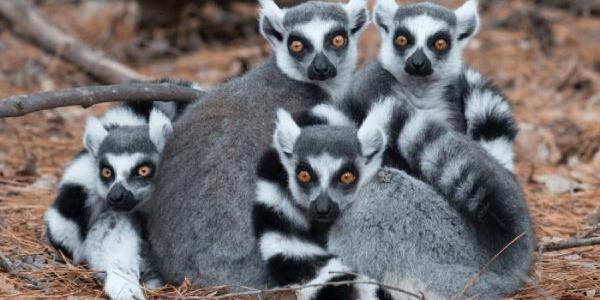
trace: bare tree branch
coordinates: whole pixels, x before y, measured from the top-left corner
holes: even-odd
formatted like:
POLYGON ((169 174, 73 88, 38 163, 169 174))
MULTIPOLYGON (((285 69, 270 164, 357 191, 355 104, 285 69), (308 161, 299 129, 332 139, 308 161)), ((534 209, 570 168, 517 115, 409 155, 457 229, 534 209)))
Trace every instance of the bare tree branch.
POLYGON ((26 0, 10 0, 6 1, 0 1, 0 16, 8 21, 9 26, 14 33, 26 40, 33 43, 45 51, 79 67, 85 72, 102 82, 107 84, 122 83, 147 80, 147 78, 128 67, 117 62, 109 58, 102 52, 95 50, 73 37, 66 34, 48 21, 42 14, 26 0))
POLYGON ((548 242, 542 243, 538 245, 538 251, 542 252, 551 251, 556 251, 561 250, 578 247, 597 245, 600 245, 600 237, 592 237, 590 238, 574 238, 553 242, 548 242))
POLYGON ((85 87, 27 95, 19 95, 0 100, 0 117, 12 117, 21 116, 32 112, 60 107, 77 105, 85 107, 104 102, 125 101, 189 101, 200 98, 204 92, 174 84, 166 83, 132 83, 128 84, 122 84, 102 86, 95 86, 85 87))

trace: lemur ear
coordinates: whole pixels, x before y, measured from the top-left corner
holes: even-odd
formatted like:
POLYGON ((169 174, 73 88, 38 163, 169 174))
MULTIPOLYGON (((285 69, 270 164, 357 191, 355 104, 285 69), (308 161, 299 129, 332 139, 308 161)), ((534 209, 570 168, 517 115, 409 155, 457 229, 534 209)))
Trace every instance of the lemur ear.
POLYGON ((350 31, 352 35, 360 34, 367 26, 369 19, 368 15, 367 4, 365 0, 350 0, 344 7, 349 17, 350 23, 350 31))
POLYGON ((384 33, 388 33, 391 29, 393 24, 393 20, 396 12, 398 8, 398 5, 395 0, 378 0, 375 6, 373 19, 376 26, 380 32, 384 33))
POLYGON ((395 100, 392 98, 390 99, 383 99, 373 105, 358 131, 357 136, 360 143, 363 156, 370 160, 375 156, 382 153, 387 146, 387 136, 384 130, 387 126, 391 118, 394 107, 395 100))
POLYGON ((478 0, 467 0, 462 6, 455 10, 455 13, 457 20, 458 40, 463 46, 467 44, 469 40, 478 33, 480 25, 480 18, 478 12, 478 0))
POLYGON ((277 6, 277 4, 272 0, 259 0, 260 6, 261 6, 259 16, 259 27, 260 31, 264 38, 272 45, 276 45, 283 41, 283 34, 284 30, 283 25, 283 19, 285 14, 283 10, 277 6))
POLYGON ((160 153, 163 150, 167 140, 173 132, 172 124, 170 120, 164 113, 157 109, 153 109, 150 115, 149 120, 149 135, 150 139, 160 153))
POLYGON ((289 113, 283 109, 277 109, 277 120, 275 133, 273 138, 273 142, 275 147, 281 155, 282 154, 288 157, 292 155, 294 146, 297 139, 301 132, 301 128, 297 124, 289 113))
POLYGON ((108 134, 108 132, 99 119, 93 117, 89 117, 86 122, 86 126, 83 141, 84 147, 95 157, 97 157, 100 146, 108 134))

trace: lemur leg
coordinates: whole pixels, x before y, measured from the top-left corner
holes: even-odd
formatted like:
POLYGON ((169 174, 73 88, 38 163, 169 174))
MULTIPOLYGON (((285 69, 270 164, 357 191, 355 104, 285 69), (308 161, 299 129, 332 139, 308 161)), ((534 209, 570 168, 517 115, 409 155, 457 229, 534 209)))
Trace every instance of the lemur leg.
POLYGON ((144 295, 141 287, 139 283, 140 277, 141 260, 140 255, 141 240, 132 219, 125 215, 117 213, 106 213, 99 218, 92 226, 84 243, 84 251, 81 256, 88 264, 91 270, 105 272, 105 276, 103 281, 105 294, 112 299, 144 299, 144 295))

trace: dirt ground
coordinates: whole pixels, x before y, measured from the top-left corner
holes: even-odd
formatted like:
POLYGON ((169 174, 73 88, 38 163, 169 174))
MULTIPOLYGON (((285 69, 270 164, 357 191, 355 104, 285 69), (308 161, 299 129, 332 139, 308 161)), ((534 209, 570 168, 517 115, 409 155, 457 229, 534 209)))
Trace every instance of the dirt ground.
MULTIPOLYGON (((516 148, 516 172, 523 187, 539 241, 557 240, 579 236, 600 236, 600 230, 596 230, 600 221, 600 18, 596 16, 581 17, 569 10, 540 7, 524 1, 494 1, 484 14, 482 33, 467 47, 466 62, 494 80, 509 98, 520 127, 516 148)), ((28 298, 103 297, 101 290, 91 273, 66 261, 48 245, 41 216, 53 199, 56 184, 66 164, 81 147, 81 136, 86 116, 101 113, 107 105, 99 105, 91 109, 65 108, 34 113, 23 117, 0 119, 0 298, 28 298)), ((590 246, 538 254, 527 284, 514 299, 590 299, 600 296, 600 246, 590 246)), ((94 80, 77 69, 11 35, 0 25, 0 98, 17 94, 94 84, 94 80)), ((124 62, 123 48, 134 35, 135 9, 130 2, 117 1, 109 6, 100 1, 85 1, 81 4, 49 0, 40 7, 59 27, 124 62)), ((213 85, 236 75, 260 61, 269 51, 259 37, 219 45, 208 43, 200 50, 169 58, 130 65, 141 73, 154 77, 176 77, 213 85)), ((195 297, 215 295, 223 286, 196 290, 185 285, 147 292, 149 297, 195 297)), ((376 55, 378 38, 374 28, 369 28, 361 41, 361 64, 367 63, 376 55)), ((458 1, 444 1, 453 5, 458 1)))

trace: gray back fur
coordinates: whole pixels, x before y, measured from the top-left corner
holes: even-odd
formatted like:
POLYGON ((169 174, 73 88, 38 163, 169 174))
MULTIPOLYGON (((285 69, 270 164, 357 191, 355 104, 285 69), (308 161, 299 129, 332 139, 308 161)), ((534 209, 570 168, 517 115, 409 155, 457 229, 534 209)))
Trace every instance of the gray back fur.
POLYGON ((155 253, 159 271, 167 282, 179 282, 185 277, 189 277, 194 285, 229 284, 261 287, 265 282, 265 275, 252 232, 250 212, 255 195, 255 168, 261 153, 270 145, 275 124, 273 117, 278 106, 290 111, 299 111, 321 101, 328 101, 328 96, 318 87, 290 79, 277 68, 273 59, 269 59, 242 77, 231 81, 209 92, 202 102, 195 104, 188 109, 175 125, 173 136, 165 147, 161 169, 156 181, 156 192, 145 208, 147 213, 149 238, 155 253))
POLYGON ((477 226, 449 201, 441 196, 429 186, 403 172, 386 168, 358 194, 354 203, 342 216, 330 233, 329 250, 338 255, 345 263, 354 267, 360 272, 379 280, 413 290, 421 290, 434 299, 456 296, 460 299, 479 294, 485 299, 494 299, 513 295, 522 286, 522 278, 528 274, 534 246, 531 224, 518 183, 512 174, 492 159, 481 149, 462 135, 455 134, 447 147, 468 153, 477 166, 477 175, 494 181, 493 186, 504 191, 502 219, 507 224, 504 232, 491 232, 481 226, 477 226), (515 237, 522 233, 526 233, 498 257, 465 293, 461 295, 462 290, 469 280, 475 276, 487 262, 515 237))

